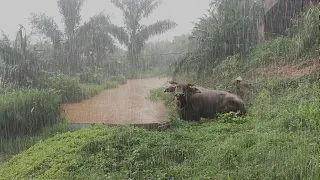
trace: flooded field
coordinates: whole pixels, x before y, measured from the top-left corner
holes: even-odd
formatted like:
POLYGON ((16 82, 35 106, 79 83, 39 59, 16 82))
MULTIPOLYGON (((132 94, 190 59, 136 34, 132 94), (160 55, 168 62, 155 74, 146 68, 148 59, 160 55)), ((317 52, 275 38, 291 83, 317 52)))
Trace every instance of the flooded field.
POLYGON ((167 80, 166 78, 151 78, 149 79, 142 79, 128 80, 126 84, 113 89, 106 90, 94 97, 88 100, 85 100, 79 103, 67 104, 65 110, 65 114, 68 120, 72 122, 82 122, 103 123, 101 122, 112 124, 134 124, 155 123, 162 122, 165 118, 167 111, 166 107, 160 102, 153 102, 147 99, 146 99, 151 89, 163 86, 167 80))

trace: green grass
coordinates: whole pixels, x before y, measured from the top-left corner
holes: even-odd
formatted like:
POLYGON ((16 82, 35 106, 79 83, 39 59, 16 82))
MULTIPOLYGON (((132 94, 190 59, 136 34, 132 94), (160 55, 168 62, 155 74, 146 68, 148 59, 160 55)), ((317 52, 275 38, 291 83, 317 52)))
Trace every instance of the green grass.
POLYGON ((63 75, 58 75, 51 78, 52 87, 57 90, 26 90, 22 89, 18 90, 1 90, 0 95, 1 100, 0 103, 0 162, 7 159, 13 155, 23 151, 39 141, 48 138, 54 132, 60 132, 65 130, 65 126, 61 120, 60 114, 62 109, 61 104, 69 101, 74 102, 93 97, 105 89, 115 88, 119 86, 119 82, 106 82, 100 85, 94 84, 79 84, 79 81, 75 78, 70 77, 63 75))
POLYGON ((121 85, 126 84, 127 81, 125 76, 121 75, 116 75, 118 76, 112 76, 111 80, 115 82, 117 82, 121 85))
POLYGON ((76 78, 61 74, 60 74, 50 77, 50 87, 59 91, 62 101, 62 103, 68 103, 79 102, 83 97, 82 90, 80 86, 80 83, 79 78, 76 78))
MULTIPOLYGON (((273 80, 267 85, 274 88, 264 88, 257 93, 247 116, 243 117, 234 117, 230 114, 223 115, 217 120, 207 120, 202 124, 179 121, 172 111, 168 118, 177 124, 178 121, 180 126, 173 126, 165 132, 154 132, 131 127, 103 127, 98 125, 89 129, 65 133, 40 142, 0 166, 0 174, 4 174, 0 179, 49 179, 97 179, 101 178, 110 179, 242 179, 319 179, 320 137, 319 129, 320 111, 320 94, 318 84, 309 84, 303 81, 299 82, 283 83, 273 80)), ((169 108, 173 103, 172 98, 161 89, 151 90, 149 98, 153 100, 163 100, 169 108)))
POLYGON ((14 155, 22 152, 29 148, 38 142, 42 141, 50 137, 52 137, 58 134, 69 131, 67 127, 67 125, 63 120, 62 122, 54 125, 44 127, 41 131, 36 134, 32 136, 14 136, 7 138, 0 137, 0 164, 5 162, 11 158, 14 155))
POLYGON ((0 137, 7 137, 19 135, 31 135, 37 132, 46 126, 55 124, 59 122, 60 114, 61 111, 59 94, 54 90, 19 90, 5 93, 0 96, 1 99, 0 104, 0 137))

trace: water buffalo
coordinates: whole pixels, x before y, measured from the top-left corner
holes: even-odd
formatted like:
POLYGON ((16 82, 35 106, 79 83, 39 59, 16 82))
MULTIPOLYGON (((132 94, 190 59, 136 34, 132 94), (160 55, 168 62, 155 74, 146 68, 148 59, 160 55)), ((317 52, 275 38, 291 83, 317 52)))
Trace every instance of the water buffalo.
POLYGON ((238 110, 240 115, 245 114, 244 102, 239 97, 234 94, 227 92, 223 91, 211 90, 201 87, 194 87, 194 84, 186 83, 179 83, 171 81, 170 83, 174 85, 169 87, 164 91, 174 93, 177 113, 179 114, 180 119, 189 121, 191 120, 200 121, 200 118, 216 118, 218 113, 237 112, 238 110))

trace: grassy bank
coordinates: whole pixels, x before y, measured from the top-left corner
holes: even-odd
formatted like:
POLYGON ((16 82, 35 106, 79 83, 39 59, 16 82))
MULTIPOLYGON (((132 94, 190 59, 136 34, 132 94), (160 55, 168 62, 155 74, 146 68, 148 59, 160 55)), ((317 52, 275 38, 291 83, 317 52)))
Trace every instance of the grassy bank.
MULTIPOLYGON (((44 179, 49 178, 68 179, 72 178, 83 179, 95 179, 101 177, 112 179, 144 178, 153 179, 246 179, 315 179, 319 178, 320 136, 319 130, 320 108, 319 84, 310 84, 304 80, 289 84, 270 80, 268 88, 263 88, 256 94, 253 104, 249 109, 249 114, 245 117, 239 119, 227 114, 215 121, 208 121, 201 125, 197 123, 188 123, 177 120, 174 115, 167 118, 180 123, 179 126, 171 127, 167 132, 151 132, 130 127, 103 127, 97 126, 92 128, 71 133, 60 134, 43 142, 38 143, 23 153, 18 155, 0 167, 0 174, 4 174, 3 179, 15 178, 20 179, 35 178, 44 179)), ((163 88, 151 91, 150 98, 154 100, 164 100, 168 106, 172 106, 172 97, 162 92, 163 88)))
POLYGON ((0 137, 0 164, 5 162, 9 160, 12 156, 22 152, 39 142, 43 141, 58 134, 69 131, 67 124, 62 121, 63 122, 49 126, 47 126, 42 129, 37 133, 35 135, 29 136, 14 136, 7 138, 0 137))
POLYGON ((82 100, 91 98, 106 89, 114 88, 118 87, 118 85, 126 83, 126 79, 122 76, 118 76, 112 79, 114 81, 105 82, 99 85, 97 84, 79 84, 79 79, 63 75, 51 76, 50 82, 53 89, 39 90, 1 90, 0 113, 0 162, 5 160, 15 154, 27 149, 36 143, 58 133, 67 131, 65 121, 61 120, 61 103, 74 102, 78 102, 82 100))
POLYGON ((1 95, 0 108, 0 137, 7 137, 19 135, 31 135, 37 132, 46 126, 51 125, 58 123, 60 115, 61 110, 60 103, 60 98, 56 90, 22 90, 16 91, 5 93, 1 95))

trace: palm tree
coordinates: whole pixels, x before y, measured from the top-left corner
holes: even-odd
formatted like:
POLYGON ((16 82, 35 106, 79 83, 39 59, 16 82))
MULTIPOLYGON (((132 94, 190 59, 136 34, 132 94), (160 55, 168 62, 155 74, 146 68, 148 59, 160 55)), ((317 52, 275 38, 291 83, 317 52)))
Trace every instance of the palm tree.
POLYGON ((130 61, 132 69, 135 73, 137 69, 137 65, 139 61, 139 55, 147 40, 152 37, 163 33, 171 29, 176 27, 177 25, 176 23, 169 20, 160 20, 150 25, 143 25, 139 22, 144 18, 148 18, 153 11, 162 3, 162 0, 110 0, 114 5, 122 11, 124 17, 124 21, 125 27, 124 32, 122 35, 123 43, 127 46, 127 50, 129 61, 130 61))
POLYGON ((49 17, 44 14, 31 14, 31 23, 34 29, 38 30, 40 34, 44 35, 50 39, 54 48, 54 58, 58 65, 56 71, 62 70, 62 72, 67 74, 70 73, 74 74, 80 71, 82 66, 84 65, 80 60, 80 56, 83 55, 86 57, 87 64, 101 66, 102 64, 103 55, 108 51, 113 52, 115 45, 114 41, 111 35, 119 39, 120 42, 127 40, 121 34, 123 30, 110 22, 108 17, 101 13, 93 17, 82 25, 80 23, 81 18, 80 13, 84 0, 58 0, 57 3, 65 25, 65 30, 59 30, 57 24, 52 17, 49 17))
POLYGON ((66 72, 77 72, 79 67, 79 55, 76 50, 77 49, 76 42, 75 37, 76 39, 76 30, 79 26, 81 19, 80 13, 84 2, 84 0, 58 0, 57 2, 65 27, 64 31, 59 30, 56 22, 54 22, 53 18, 47 16, 43 14, 31 14, 31 23, 34 29, 38 30, 39 33, 44 35, 48 37, 52 41, 55 51, 55 57, 58 61, 59 67, 57 67, 66 72), (68 69, 64 67, 70 68, 68 69))

